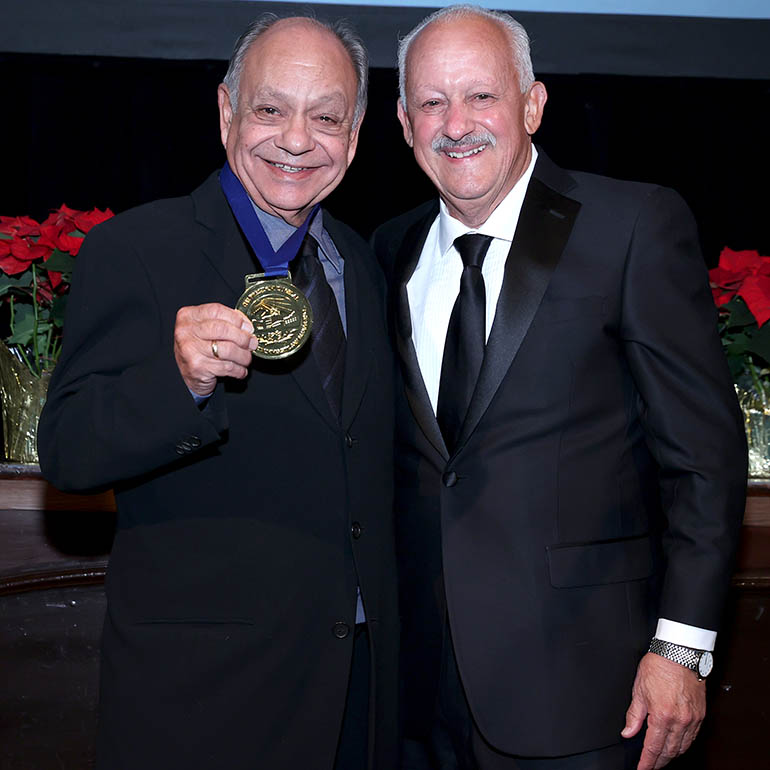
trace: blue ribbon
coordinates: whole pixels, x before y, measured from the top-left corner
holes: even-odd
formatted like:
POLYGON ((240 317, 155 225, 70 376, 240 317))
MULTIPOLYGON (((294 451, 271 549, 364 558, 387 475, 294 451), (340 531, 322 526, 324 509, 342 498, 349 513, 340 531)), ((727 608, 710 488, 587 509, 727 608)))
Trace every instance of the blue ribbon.
POLYGON ((221 186, 232 211, 241 229, 252 248, 267 277, 287 275, 289 262, 296 256, 320 204, 315 205, 303 224, 287 239, 277 251, 273 249, 250 199, 242 184, 232 171, 228 162, 225 162, 219 176, 221 186))

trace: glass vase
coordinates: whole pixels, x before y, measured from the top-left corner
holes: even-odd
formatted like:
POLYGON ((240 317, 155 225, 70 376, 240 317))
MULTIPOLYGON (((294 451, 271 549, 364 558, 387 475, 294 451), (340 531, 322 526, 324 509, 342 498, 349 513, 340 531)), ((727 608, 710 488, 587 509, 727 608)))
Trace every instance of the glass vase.
POLYGON ((0 398, 2 402, 3 430, 6 460, 15 462, 32 464, 38 462, 37 445, 37 431, 40 414, 45 403, 50 376, 50 372, 44 372, 41 377, 37 377, 20 361, 13 354, 5 344, 0 343, 0 398))
POLYGON ((749 477, 756 478, 770 478, 770 400, 766 394, 754 388, 747 389, 736 385, 735 388, 743 414, 748 446, 748 459, 749 477))

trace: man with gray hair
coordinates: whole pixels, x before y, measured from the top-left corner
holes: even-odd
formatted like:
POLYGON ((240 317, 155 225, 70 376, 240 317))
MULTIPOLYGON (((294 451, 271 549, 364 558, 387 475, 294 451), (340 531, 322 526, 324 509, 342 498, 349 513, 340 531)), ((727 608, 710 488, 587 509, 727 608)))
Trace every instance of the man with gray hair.
POLYGON ((692 215, 673 190, 560 169, 532 144, 547 100, 545 85, 534 80, 526 31, 509 16, 470 6, 453 6, 428 17, 400 43, 398 117, 419 165, 436 186, 439 198, 382 226, 372 239, 391 286, 393 329, 404 381, 397 387, 396 526, 401 591, 402 665, 405 717, 403 770, 653 770, 688 749, 705 712, 705 683, 742 520, 746 475, 744 430, 716 329, 716 317, 692 215))
POLYGON ((108 614, 104 625, 97 766, 104 769, 391 770, 395 767, 397 610, 392 523, 392 364, 385 323, 383 277, 365 242, 320 207, 353 160, 366 103, 367 55, 360 41, 347 27, 306 18, 262 17, 239 40, 219 96, 220 131, 228 162, 189 196, 152 203, 116 217, 90 233, 79 256, 68 312, 63 352, 40 424, 40 462, 46 477, 62 490, 114 486, 119 522, 107 578, 108 614))

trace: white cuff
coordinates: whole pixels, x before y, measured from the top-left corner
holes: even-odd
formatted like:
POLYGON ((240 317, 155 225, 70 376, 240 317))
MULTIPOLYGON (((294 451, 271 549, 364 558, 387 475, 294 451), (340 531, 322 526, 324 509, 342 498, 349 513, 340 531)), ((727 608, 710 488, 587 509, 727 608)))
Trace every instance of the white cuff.
POLYGON ((655 637, 667 642, 700 650, 713 651, 717 634, 715 631, 701 628, 661 618, 658 622, 655 637))

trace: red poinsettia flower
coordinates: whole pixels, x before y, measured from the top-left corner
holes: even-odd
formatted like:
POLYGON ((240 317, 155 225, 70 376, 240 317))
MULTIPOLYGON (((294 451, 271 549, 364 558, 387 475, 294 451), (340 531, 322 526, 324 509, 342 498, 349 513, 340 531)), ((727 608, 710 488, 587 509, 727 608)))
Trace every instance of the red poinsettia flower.
POLYGON ((75 221, 76 216, 81 214, 82 212, 68 207, 62 203, 59 209, 52 211, 42 224, 45 226, 55 226, 60 230, 64 230, 68 233, 74 231, 77 227, 75 221))
POLYGON ((726 248, 721 252, 718 266, 709 271, 710 280, 715 303, 720 307, 728 302, 736 295, 743 299, 760 327, 770 319, 770 258, 759 255, 758 251, 736 251, 726 248))
POLYGON ((37 236, 39 233, 39 223, 27 216, 13 217, 0 216, 0 233, 11 235, 26 236, 37 236))
POLYGON ((38 244, 70 253, 71 255, 76 256, 82 244, 83 238, 69 234, 66 230, 54 224, 47 225, 43 224, 40 229, 40 236, 38 240, 38 244))
POLYGON ((15 238, 10 243, 10 248, 11 254, 19 260, 27 262, 27 266, 32 262, 39 259, 48 257, 52 251, 51 247, 44 245, 40 245, 26 238, 15 238))
POLYGON ((61 272, 50 271, 49 270, 47 274, 50 281, 51 285, 54 290, 58 289, 63 283, 62 276, 61 272))
POLYGON ((96 209, 86 212, 78 212, 75 218, 75 223, 78 229, 84 233, 88 233, 94 226, 109 219, 114 216, 113 212, 108 208, 103 211, 96 209))
POLYGON ((54 294, 53 288, 50 282, 44 278, 40 278, 37 283, 37 301, 39 305, 48 305, 52 302, 54 294))
POLYGON ((0 271, 8 275, 14 275, 22 273, 30 266, 27 261, 17 259, 11 252, 11 245, 13 241, 6 239, 0 239, 0 271))

